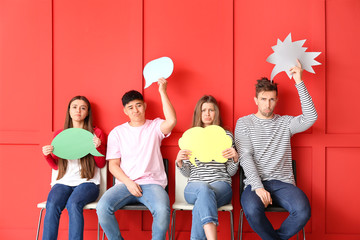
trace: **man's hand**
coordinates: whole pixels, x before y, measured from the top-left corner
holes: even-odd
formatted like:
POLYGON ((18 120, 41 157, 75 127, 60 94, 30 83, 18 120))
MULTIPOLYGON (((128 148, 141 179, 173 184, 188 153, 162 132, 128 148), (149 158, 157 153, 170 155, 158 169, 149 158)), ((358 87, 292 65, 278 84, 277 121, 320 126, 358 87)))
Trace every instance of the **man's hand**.
POLYGON ((141 197, 142 195, 142 190, 140 186, 141 185, 139 185, 135 182, 129 179, 125 184, 129 192, 136 197, 141 197))
POLYGON ((270 204, 272 204, 272 199, 270 193, 263 188, 259 188, 255 190, 256 194, 257 194, 263 203, 265 207, 265 208, 270 204))
POLYGON ((158 82, 157 82, 159 86, 159 92, 161 92, 166 93, 167 87, 167 83, 168 83, 166 79, 164 78, 159 78, 158 82))
POLYGON ((302 76, 303 70, 301 64, 297 58, 297 60, 298 66, 293 67, 289 70, 293 77, 296 84, 299 84, 302 80, 302 76))

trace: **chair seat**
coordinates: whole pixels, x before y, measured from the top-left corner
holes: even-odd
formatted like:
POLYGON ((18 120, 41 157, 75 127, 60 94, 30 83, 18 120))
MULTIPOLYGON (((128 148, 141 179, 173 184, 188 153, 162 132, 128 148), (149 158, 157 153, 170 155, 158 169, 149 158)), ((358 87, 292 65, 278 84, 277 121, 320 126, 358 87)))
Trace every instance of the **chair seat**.
POLYGON ((46 201, 42 202, 37 204, 37 208, 45 208, 46 206, 46 201))
MULTIPOLYGON (((83 209, 96 209, 96 208, 98 201, 90 203, 86 205, 85 205, 83 209)), ((42 208, 40 209, 45 208, 46 208, 46 201, 42 202, 37 204, 37 208, 42 208)))
MULTIPOLYGON (((172 206, 173 209, 180 210, 192 210, 194 206, 194 205, 186 203, 180 202, 175 202, 172 206)), ((225 205, 219 208, 218 207, 218 211, 231 211, 233 210, 233 206, 230 202, 230 204, 225 205)))
POLYGON ((133 203, 135 204, 131 204, 125 205, 125 206, 120 209, 122 210, 148 210, 148 208, 144 205, 141 203, 133 203))
POLYGON ((288 212, 287 210, 279 206, 273 206, 269 205, 265 210, 267 212, 288 212))
POLYGON ((98 201, 90 203, 86 205, 85 205, 83 209, 96 209, 98 201))

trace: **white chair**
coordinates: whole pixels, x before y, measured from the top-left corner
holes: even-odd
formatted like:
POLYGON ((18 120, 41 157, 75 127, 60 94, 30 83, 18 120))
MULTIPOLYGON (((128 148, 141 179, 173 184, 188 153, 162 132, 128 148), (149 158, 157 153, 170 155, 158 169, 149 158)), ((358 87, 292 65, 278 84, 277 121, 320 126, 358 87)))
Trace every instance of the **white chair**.
MULTIPOLYGON (((194 205, 187 203, 184 197, 184 190, 187 184, 187 180, 188 178, 184 176, 180 173, 180 170, 176 167, 176 163, 175 166, 175 201, 171 208, 173 208, 171 226, 171 240, 175 239, 175 229, 176 211, 178 210, 182 211, 187 210, 192 211, 194 205)), ((231 231, 231 239, 234 240, 233 218, 233 212, 232 214, 233 206, 230 202, 229 204, 223 206, 219 208, 218 207, 218 211, 228 211, 230 215, 231 231)))
MULTIPOLYGON (((96 201, 85 205, 83 209, 96 210, 96 207, 98 202, 101 197, 105 192, 107 189, 107 164, 102 168, 100 170, 100 190, 99 195, 96 201)), ((40 209, 40 214, 39 218, 37 231, 36 240, 38 240, 39 236, 39 232, 41 224, 42 214, 44 209, 46 209, 46 201, 37 204, 38 209, 39 207, 40 209)), ((57 179, 57 172, 56 170, 52 170, 52 181, 57 179)), ((97 239, 99 240, 100 238, 100 227, 99 222, 98 220, 97 235, 97 239)))

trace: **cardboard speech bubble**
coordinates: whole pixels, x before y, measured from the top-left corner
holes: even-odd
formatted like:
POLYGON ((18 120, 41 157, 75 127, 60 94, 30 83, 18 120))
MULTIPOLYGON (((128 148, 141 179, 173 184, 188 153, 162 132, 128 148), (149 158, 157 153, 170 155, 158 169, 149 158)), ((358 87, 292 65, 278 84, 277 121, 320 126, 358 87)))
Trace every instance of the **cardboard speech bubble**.
POLYGON ((168 57, 162 57, 148 62, 144 68, 143 73, 145 81, 145 85, 144 89, 148 87, 153 83, 158 81, 160 77, 161 78, 166 78, 170 77, 173 71, 174 67, 173 61, 168 57))
POLYGON ((195 157, 201 162, 210 162, 213 160, 221 163, 225 163, 228 159, 224 158, 221 152, 232 146, 232 139, 227 135, 225 130, 221 127, 216 125, 211 125, 205 128, 199 127, 195 127, 191 128, 184 132, 182 136, 179 140, 179 147, 182 149, 186 149, 191 151, 192 153, 189 160, 193 165, 197 166, 195 162, 195 157))
POLYGON ((54 147, 53 154, 61 158, 71 160, 79 159, 85 156, 89 153, 94 156, 105 156, 98 152, 94 145, 93 140, 94 135, 90 132, 84 129, 78 128, 68 128, 57 135, 53 140, 51 144, 54 147))
POLYGON ((290 32, 283 42, 279 38, 276 45, 272 47, 274 52, 266 59, 266 61, 275 65, 271 73, 271 82, 277 74, 283 71, 285 71, 289 78, 291 79, 292 75, 289 69, 297 65, 297 58, 301 64, 303 69, 314 74, 315 72, 311 66, 322 65, 314 59, 322 52, 306 52, 307 48, 302 47, 306 40, 301 40, 292 42, 291 34, 290 32))

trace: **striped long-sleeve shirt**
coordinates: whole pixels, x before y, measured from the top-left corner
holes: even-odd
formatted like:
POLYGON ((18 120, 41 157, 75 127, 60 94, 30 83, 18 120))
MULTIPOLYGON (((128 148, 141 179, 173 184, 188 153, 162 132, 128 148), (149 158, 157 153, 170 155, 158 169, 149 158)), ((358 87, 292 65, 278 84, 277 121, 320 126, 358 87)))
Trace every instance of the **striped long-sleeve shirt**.
POLYGON ((302 110, 302 114, 298 116, 282 116, 275 114, 272 119, 261 119, 252 114, 238 119, 235 130, 235 142, 240 158, 240 164, 244 171, 246 178, 244 182, 246 186, 251 185, 252 192, 258 188, 263 188, 262 181, 269 180, 279 180, 291 184, 295 184, 292 168, 292 157, 290 139, 294 134, 305 131, 313 125, 317 118, 317 113, 311 98, 303 82, 295 85, 299 94, 302 110))
MULTIPOLYGON (((184 160, 181 168, 179 168, 182 175, 189 177, 188 182, 192 182, 199 181, 210 183, 218 181, 223 181, 228 182, 231 186, 231 176, 235 175, 237 171, 239 165, 239 161, 236 163, 231 159, 224 163, 220 163, 215 161, 207 162, 201 162, 195 158, 195 160, 197 167, 191 164, 189 160, 184 160)), ((228 131, 225 132, 233 139, 233 135, 228 131)), ((233 142, 233 148, 234 146, 234 140, 233 142)))

